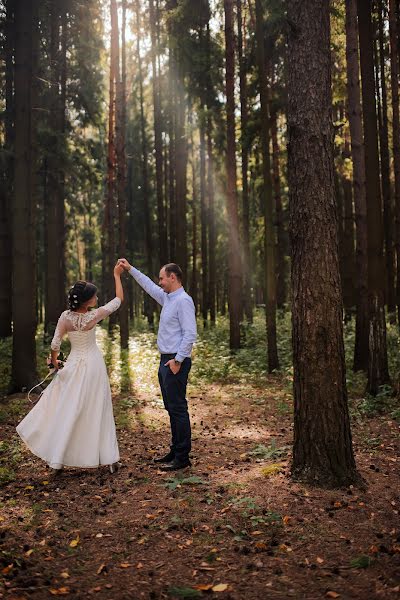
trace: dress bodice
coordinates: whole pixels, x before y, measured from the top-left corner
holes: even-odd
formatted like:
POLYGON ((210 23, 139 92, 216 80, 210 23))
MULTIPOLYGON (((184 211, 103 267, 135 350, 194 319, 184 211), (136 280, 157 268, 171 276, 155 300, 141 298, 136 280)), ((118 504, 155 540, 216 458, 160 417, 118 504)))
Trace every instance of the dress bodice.
POLYGON ((78 330, 69 331, 68 334, 71 343, 71 347, 70 358, 82 358, 89 354, 92 351, 97 349, 96 338, 96 327, 86 331, 78 330))
POLYGON ((52 350, 59 351, 61 345, 62 337, 68 333, 71 343, 73 351, 83 351, 96 346, 95 329, 96 324, 103 319, 119 308, 121 301, 117 296, 107 304, 96 309, 85 313, 80 313, 69 310, 63 312, 59 318, 51 345, 52 350))

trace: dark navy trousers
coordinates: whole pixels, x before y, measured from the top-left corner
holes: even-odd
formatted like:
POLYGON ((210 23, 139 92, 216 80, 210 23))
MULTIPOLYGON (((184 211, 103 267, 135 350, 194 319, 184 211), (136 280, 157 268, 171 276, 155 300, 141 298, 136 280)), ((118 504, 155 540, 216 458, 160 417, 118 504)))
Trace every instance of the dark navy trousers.
POLYGON ((158 374, 161 391, 165 408, 169 414, 172 438, 171 445, 171 451, 174 455, 176 459, 183 462, 188 459, 191 448, 191 429, 186 394, 188 377, 191 367, 191 358, 185 358, 181 365, 179 372, 175 375, 165 363, 174 358, 176 354, 162 354, 158 374))

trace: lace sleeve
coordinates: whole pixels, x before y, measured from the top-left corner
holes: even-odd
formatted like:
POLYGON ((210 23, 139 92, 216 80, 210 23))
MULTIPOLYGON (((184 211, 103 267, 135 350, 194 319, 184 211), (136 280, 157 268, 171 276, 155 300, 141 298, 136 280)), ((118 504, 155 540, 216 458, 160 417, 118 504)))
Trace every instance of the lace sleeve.
POLYGON ((51 349, 59 352, 63 336, 66 334, 67 330, 66 325, 65 315, 66 314, 62 313, 57 323, 56 329, 51 343, 51 349))
POLYGON ((97 323, 108 316, 119 308, 121 304, 121 300, 116 297, 115 298, 103 306, 99 307, 94 311, 93 320, 97 323))

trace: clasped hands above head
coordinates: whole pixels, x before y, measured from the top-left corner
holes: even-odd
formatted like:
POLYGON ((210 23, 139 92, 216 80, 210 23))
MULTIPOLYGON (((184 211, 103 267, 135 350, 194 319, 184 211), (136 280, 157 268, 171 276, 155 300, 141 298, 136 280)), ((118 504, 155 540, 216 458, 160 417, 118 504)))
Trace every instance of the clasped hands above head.
POLYGON ((122 266, 124 270, 129 271, 132 267, 128 261, 124 258, 119 258, 116 264, 122 266))

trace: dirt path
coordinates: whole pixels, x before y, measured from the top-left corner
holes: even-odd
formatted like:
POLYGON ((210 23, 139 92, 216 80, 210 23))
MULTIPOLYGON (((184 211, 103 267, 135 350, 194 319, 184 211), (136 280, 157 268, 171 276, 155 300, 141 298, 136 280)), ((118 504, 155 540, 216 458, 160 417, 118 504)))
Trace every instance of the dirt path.
POLYGON ((134 361, 128 376, 135 380, 128 393, 115 395, 115 406, 123 468, 113 476, 104 468, 94 471, 69 469, 54 479, 42 464, 21 447, 13 432, 20 415, 27 411, 26 400, 16 397, 9 399, 2 425, 2 478, 7 479, 7 469, 16 473, 16 479, 4 485, 0 507, 0 572, 3 578, 0 597, 12 600, 30 598, 40 599, 60 595, 78 598, 94 597, 108 600, 210 597, 234 600, 302 598, 395 598, 400 596, 399 449, 399 424, 383 417, 368 420, 352 419, 358 466, 368 484, 367 492, 354 489, 339 491, 323 491, 293 484, 288 477, 289 453, 292 432, 289 394, 278 378, 269 378, 266 390, 247 384, 196 385, 191 387, 190 398, 194 441, 192 469, 170 478, 152 466, 152 458, 166 449, 169 440, 167 422, 156 385, 153 356, 144 372, 134 361))

